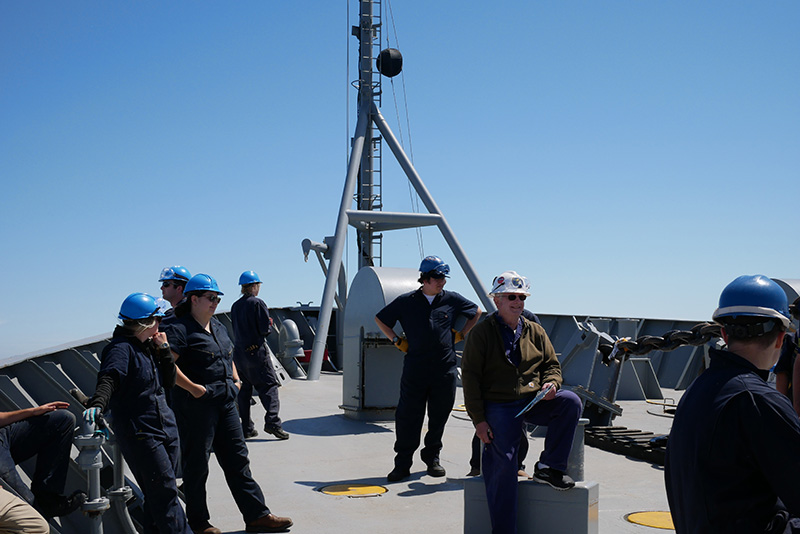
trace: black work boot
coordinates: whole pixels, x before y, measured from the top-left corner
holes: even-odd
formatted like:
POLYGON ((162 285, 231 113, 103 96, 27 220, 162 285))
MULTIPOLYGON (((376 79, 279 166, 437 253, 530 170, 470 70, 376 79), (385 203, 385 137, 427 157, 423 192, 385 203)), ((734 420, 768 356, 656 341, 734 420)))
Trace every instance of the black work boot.
POLYGON ((433 460, 427 463, 427 475, 434 477, 445 477, 446 473, 445 469, 441 466, 439 460, 433 460))
POLYGON ((404 468, 397 466, 387 475, 387 482, 398 482, 410 476, 410 471, 408 468, 404 468))
POLYGON ((279 426, 270 427, 265 425, 264 430, 268 433, 273 435, 277 438, 281 440, 285 440, 289 439, 290 435, 279 426))
POLYGON ((87 496, 85 492, 78 490, 69 495, 69 497, 50 492, 43 491, 35 494, 34 507, 38 509, 45 518, 65 516, 78 509, 81 505, 87 501, 87 496))

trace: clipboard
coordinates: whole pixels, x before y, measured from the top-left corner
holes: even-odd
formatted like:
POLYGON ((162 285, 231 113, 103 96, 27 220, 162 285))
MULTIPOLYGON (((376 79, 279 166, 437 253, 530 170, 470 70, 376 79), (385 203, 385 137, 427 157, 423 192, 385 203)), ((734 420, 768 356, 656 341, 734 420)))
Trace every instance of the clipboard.
POLYGON ((527 412, 535 405, 542 400, 547 393, 553 387, 551 386, 547 388, 540 390, 532 400, 514 417, 517 418, 521 416, 527 412))

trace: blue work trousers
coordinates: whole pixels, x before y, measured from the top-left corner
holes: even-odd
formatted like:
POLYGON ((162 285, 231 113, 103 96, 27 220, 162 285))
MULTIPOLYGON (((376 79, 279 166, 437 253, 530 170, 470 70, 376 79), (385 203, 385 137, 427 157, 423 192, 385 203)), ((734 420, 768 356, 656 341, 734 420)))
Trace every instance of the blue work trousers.
MULTIPOLYGON (((471 468, 480 470, 481 456, 480 446, 481 442, 476 433, 473 437, 471 445, 471 454, 469 463, 471 468)), ((529 443, 527 434, 523 429, 519 445, 518 456, 519 470, 524 470, 526 467, 524 462, 529 450, 529 443)))
POLYGON ((234 353, 234 359, 242 385, 237 397, 237 401, 243 432, 253 431, 255 427, 250 415, 252 394, 255 389, 266 412, 265 417, 265 428, 276 428, 282 425, 279 415, 280 405, 278 391, 280 385, 267 350, 266 344, 263 344, 255 350, 251 351, 237 349, 234 353))
POLYGON ((179 454, 179 443, 177 437, 161 439, 146 435, 138 436, 117 436, 121 451, 144 495, 144 505, 145 520, 143 526, 145 534, 155 533, 176 534, 193 534, 187 523, 186 516, 179 500, 175 476, 179 454))
POLYGON ((421 457, 426 464, 439 460, 445 426, 454 405, 457 376, 456 366, 447 368, 443 371, 434 372, 428 365, 405 365, 401 379, 400 397, 395 414, 396 427, 395 458, 395 467, 409 469, 413 463, 413 454, 420 445, 421 433, 427 407, 428 423, 428 430, 425 436, 421 457))
POLYGON ((523 421, 538 425, 547 425, 544 449, 540 456, 539 461, 555 469, 565 472, 575 432, 582 409, 580 398, 571 391, 560 389, 553 400, 539 402, 522 417, 515 417, 530 399, 503 403, 485 401, 485 415, 492 434, 492 441, 484 447, 482 473, 485 484, 493 534, 515 534, 517 513, 518 454, 523 421))
POLYGON ((0 476, 24 499, 33 504, 34 495, 42 492, 63 495, 69 463, 74 429, 76 425, 75 416, 67 410, 59 409, 54 411, 22 420, 0 428, 0 476), (24 483, 14 466, 29 459, 37 454, 35 470, 33 475, 30 490, 24 483))
POLYGON ((262 491, 251 475, 247 450, 238 413, 233 399, 225 401, 211 402, 200 399, 189 399, 182 395, 173 399, 180 436, 186 514, 190 526, 200 526, 210 519, 207 503, 206 483, 209 475, 208 464, 212 447, 232 495, 246 524, 271 513, 265 503, 262 491))

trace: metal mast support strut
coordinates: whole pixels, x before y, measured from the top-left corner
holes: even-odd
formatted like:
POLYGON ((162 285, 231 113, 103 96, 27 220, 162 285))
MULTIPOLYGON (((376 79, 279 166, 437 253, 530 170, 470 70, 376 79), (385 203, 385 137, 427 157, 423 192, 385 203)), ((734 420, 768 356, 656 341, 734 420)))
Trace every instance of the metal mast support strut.
MULTIPOLYGON (((486 293, 475 271, 452 230, 380 112, 376 103, 380 98, 380 75, 373 72, 375 57, 374 46, 381 43, 377 37, 380 27, 380 13, 374 13, 374 8, 380 5, 380 0, 360 0, 360 26, 353 31, 360 39, 359 55, 358 116, 334 238, 329 244, 329 261, 308 372, 308 380, 319 380, 334 301, 337 301, 336 288, 341 269, 348 224, 356 228, 359 251, 359 268, 374 265, 375 253, 373 245, 381 242, 377 232, 434 225, 438 227, 486 310, 495 311, 495 306, 486 293), (373 210, 381 208, 380 185, 374 182, 374 177, 380 173, 380 161, 375 161, 375 153, 379 159, 381 137, 374 137, 373 125, 376 126, 430 214, 402 213, 391 213, 373 210), (350 210, 355 197, 358 201, 356 210, 350 210), (378 81, 373 81, 373 75, 377 75, 378 81)), ((339 302, 339 311, 344 311, 339 302)))
POLYGON ((337 281, 342 261, 348 222, 347 208, 351 204, 357 181, 359 166, 364 145, 368 121, 368 112, 370 101, 364 101, 361 106, 356 127, 355 137, 348 167, 348 171, 343 192, 329 264, 328 272, 326 278, 308 372, 308 380, 319 380, 320 376, 333 302, 335 298, 337 281))

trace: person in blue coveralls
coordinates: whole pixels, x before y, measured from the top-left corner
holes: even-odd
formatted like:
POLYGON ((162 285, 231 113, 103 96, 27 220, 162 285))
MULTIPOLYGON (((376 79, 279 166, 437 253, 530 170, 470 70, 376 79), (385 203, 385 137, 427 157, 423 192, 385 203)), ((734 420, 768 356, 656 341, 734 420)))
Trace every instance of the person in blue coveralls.
POLYGON ((164 324, 174 319, 174 311, 177 306, 184 298, 184 289, 191 276, 190 272, 184 267, 176 265, 177 266, 167 267, 162 270, 158 280, 161 284, 162 298, 170 304, 171 308, 165 310, 164 324))
POLYGON ((163 313, 153 297, 144 293, 132 293, 123 302, 118 316, 121 323, 114 331, 111 341, 103 348, 95 393, 88 403, 83 416, 87 422, 102 425, 99 415, 109 408, 111 424, 123 455, 144 495, 144 533, 166 533, 191 534, 185 514, 179 500, 175 474, 178 460, 179 440, 175 417, 166 400, 165 390, 175 386, 176 368, 166 335, 158 330, 163 313))
POLYGON ((212 448, 223 472, 228 486, 246 525, 246 532, 283 532, 293 524, 291 519, 274 515, 267 506, 261 489, 251 475, 247 449, 235 402, 240 382, 232 357, 233 345, 224 326, 213 316, 222 295, 215 279, 206 274, 197 274, 188 281, 185 290, 186 297, 176 310, 176 320, 167 326, 166 333, 177 364, 177 387, 173 392, 172 404, 176 417, 180 436, 186 513, 190 526, 195 534, 221 534, 221 530, 211 525, 207 503, 206 484, 209 473, 208 462, 212 448))
POLYGON ((375 319, 379 329, 405 354, 400 389, 400 398, 395 412, 396 432, 394 468, 387 476, 388 482, 396 482, 409 477, 414 453, 418 448, 427 405, 428 427, 420 457, 427 466, 427 474, 434 477, 446 476, 446 472, 439 462, 444 428, 454 404, 457 379, 457 367, 454 343, 463 338, 478 321, 481 311, 478 306, 457 293, 443 290, 450 267, 437 256, 427 256, 422 261, 419 269, 422 288, 399 296, 380 311, 375 319), (455 331, 455 322, 460 315, 469 318, 461 331, 455 331), (400 338, 394 333, 393 327, 399 321, 406 337, 400 338))
POLYGON ((723 289, 713 319, 722 325, 722 339, 727 345, 726 350, 710 349, 710 365, 690 386, 683 395, 677 408, 667 444, 665 467, 666 490, 675 530, 678 534, 791 533, 800 533, 800 464, 797 459, 800 448, 800 422, 788 398, 766 383, 769 370, 777 361, 786 332, 793 329, 786 294, 776 282, 763 275, 739 276, 723 289))
POLYGON ((513 271, 506 271, 494 279, 490 295, 498 309, 477 326, 467 338, 462 358, 462 380, 466 409, 484 446, 482 469, 493 534, 515 533, 517 516, 518 454, 523 422, 547 426, 544 450, 534 468, 533 479, 559 490, 568 490, 576 484, 566 473, 569 456, 582 407, 579 397, 571 391, 562 388, 561 368, 550 340, 541 326, 523 317, 524 301, 530 294, 529 280, 513 271), (539 391, 546 391, 544 398, 523 416, 516 417, 539 391))
POLYGON ((231 316, 235 342, 233 358, 242 383, 237 399, 240 417, 245 438, 256 437, 258 433, 250 416, 251 398, 255 389, 266 411, 264 431, 282 440, 289 439, 289 434, 283 430, 279 413, 280 405, 278 391, 280 383, 273 367, 266 340, 271 331, 272 323, 266 303, 258 297, 262 282, 255 271, 245 271, 240 275, 239 282, 242 295, 231 307, 231 316))

